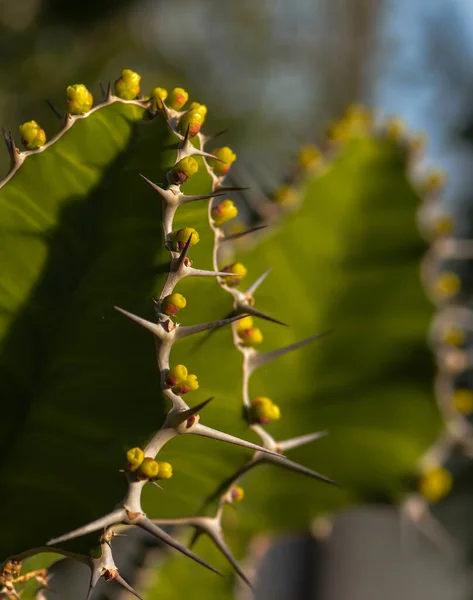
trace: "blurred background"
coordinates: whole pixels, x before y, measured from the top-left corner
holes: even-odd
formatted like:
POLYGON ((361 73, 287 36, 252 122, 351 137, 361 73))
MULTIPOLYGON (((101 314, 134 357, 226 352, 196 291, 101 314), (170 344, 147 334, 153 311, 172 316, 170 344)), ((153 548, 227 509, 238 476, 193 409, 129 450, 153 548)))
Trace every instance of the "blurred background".
MULTIPOLYGON (((473 113, 470 94, 473 90, 473 0, 185 0, 96 0, 90 3, 59 0, 0 0, 0 124, 15 132, 19 123, 35 118, 50 135, 60 127, 57 118, 47 106, 46 98, 62 109, 67 84, 84 83, 99 97, 99 83, 114 79, 124 67, 141 73, 144 93, 156 85, 171 88, 178 85, 191 90, 193 98, 209 106, 209 133, 228 128, 224 141, 238 154, 237 176, 255 192, 273 189, 301 142, 320 142, 330 121, 341 116, 348 103, 364 102, 385 114, 402 116, 409 128, 427 134, 427 165, 439 165, 447 172, 446 206, 457 218, 460 236, 471 234, 473 113)), ((258 571, 257 597, 264 599, 315 598, 324 600, 459 599, 473 598, 472 574, 460 548, 443 542, 434 543, 412 526, 408 554, 400 542, 399 516, 394 509, 362 507, 337 517, 333 523, 315 523, 313 536, 293 536, 274 541, 256 540, 247 561, 258 571)), ((440 515, 454 534, 464 532, 471 496, 462 489, 440 515)), ((131 575, 150 562, 150 549, 137 541, 133 560, 127 560, 131 575)), ((70 590, 65 597, 73 598, 69 572, 53 587, 70 590)), ((0 170, 8 170, 7 151, 0 156, 0 170)), ((97 597, 119 597, 103 586, 97 597)), ((246 598, 244 591, 236 592, 236 598, 246 598)))

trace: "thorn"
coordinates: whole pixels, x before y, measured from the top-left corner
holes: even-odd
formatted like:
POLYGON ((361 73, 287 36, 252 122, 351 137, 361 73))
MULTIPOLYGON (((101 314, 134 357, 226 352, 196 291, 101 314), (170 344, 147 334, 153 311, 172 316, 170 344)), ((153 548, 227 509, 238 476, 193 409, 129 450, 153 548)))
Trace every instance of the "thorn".
POLYGON ((236 437, 205 426, 199 423, 183 433, 198 435, 229 443, 260 452, 276 457, 280 456, 279 454, 263 447, 236 437))
POLYGON ((240 238, 260 230, 267 228, 267 227, 268 226, 264 225, 262 226, 258 226, 248 229, 244 231, 231 234, 225 236, 222 240, 222 242, 229 241, 240 238))
POLYGON ((326 436, 329 432, 323 431, 317 432, 297 437, 280 442, 278 442, 278 445, 284 452, 301 446, 321 438, 326 436))
POLYGON ((177 269, 175 270, 179 271, 184 264, 191 244, 192 238, 193 233, 191 233, 184 247, 181 252, 177 262, 177 269))
POLYGON ((198 529, 195 529, 193 533, 193 535, 188 545, 189 549, 192 549, 202 534, 202 530, 198 529))
POLYGON ((237 191, 244 191, 249 189, 250 188, 239 186, 222 186, 218 188, 217 188, 216 192, 221 192, 225 193, 237 191))
POLYGON ((185 276, 190 277, 194 276, 195 277, 225 277, 233 275, 237 276, 238 274, 219 271, 202 270, 191 267, 187 269, 185 276))
POLYGON ((231 552, 229 548, 225 542, 222 536, 211 530, 208 530, 208 534, 221 552, 232 566, 240 578, 253 590, 253 586, 243 571, 231 552))
POLYGON ((152 332, 156 336, 158 337, 162 336, 162 330, 160 326, 155 323, 148 321, 137 316, 121 308, 114 305, 114 309, 121 313, 140 325, 152 332))
POLYGON ((165 103, 164 100, 160 100, 160 104, 159 106, 160 110, 162 110, 164 117, 168 124, 169 126, 171 123, 171 118, 170 114, 169 109, 165 103))
POLYGON ((121 586, 140 600, 144 600, 143 599, 130 584, 127 583, 125 579, 124 579, 119 573, 115 579, 121 586))
POLYGON ((264 281, 269 274, 272 270, 272 267, 270 267, 244 292, 245 297, 246 296, 252 296, 254 293, 264 281))
POLYGON ((335 486, 340 487, 336 482, 325 476, 321 474, 296 463, 290 460, 284 456, 279 454, 274 455, 265 456, 261 459, 266 462, 272 462, 293 471, 324 482, 335 486))
POLYGON ((53 105, 51 101, 47 100, 46 101, 47 104, 54 113, 60 120, 64 120, 66 119, 66 115, 62 113, 53 105))
POLYGON ((111 83, 109 80, 107 87, 106 99, 107 101, 111 99, 112 93, 111 83))
POLYGON ((163 530, 153 523, 146 517, 140 517, 134 521, 135 525, 140 527, 164 542, 210 570, 216 574, 221 575, 221 573, 195 554, 190 550, 173 538, 163 530))
POLYGON ((207 194, 203 195, 187 196, 183 196, 181 199, 181 203, 183 204, 192 202, 200 200, 210 199, 216 197, 221 196, 226 194, 226 192, 221 190, 217 190, 217 191, 207 194))
POLYGON ((190 326, 179 326, 175 331, 175 340, 181 339, 200 332, 212 329, 216 329, 248 316, 249 315, 244 314, 242 315, 238 315, 216 321, 190 326))
POLYGON ((329 334, 333 330, 329 330, 305 339, 285 347, 264 353, 256 353, 250 356, 249 362, 251 373, 257 368, 281 356, 305 346, 329 334))
POLYGON ((257 465, 264 462, 261 454, 253 455, 253 458, 240 467, 234 474, 227 478, 218 486, 216 490, 205 499, 203 506, 204 509, 210 505, 213 502, 222 496, 222 494, 232 486, 245 474, 257 465))
POLYGON ((151 484, 163 491, 164 491, 164 488, 161 486, 155 481, 150 481, 151 484))
POLYGON ((107 98, 107 91, 103 83, 100 81, 99 83, 100 87, 104 100, 108 99, 107 98))
POLYGON ((204 158, 209 158, 223 163, 226 162, 212 154, 198 149, 189 143, 188 154, 188 156, 197 155, 195 156, 200 156, 204 158))
POLYGON ((13 166, 16 162, 18 157, 19 152, 14 141, 13 136, 11 131, 6 131, 3 127, 2 130, 7 149, 11 159, 13 166))
POLYGON ((47 543, 48 546, 54 545, 94 532, 103 528, 106 528, 114 524, 121 522, 125 517, 126 513, 124 508, 120 508, 99 519, 96 520, 82 527, 76 529, 59 537, 51 539, 47 543))
POLYGON ((187 128, 187 129, 181 144, 181 147, 185 147, 189 140, 190 126, 189 124, 187 128))
POLYGON ((190 417, 198 413, 209 403, 213 400, 213 397, 212 397, 208 399, 195 406, 190 408, 183 411, 179 411, 178 415, 177 415, 180 421, 180 422, 184 422, 186 420, 190 417))
POLYGON ((140 172, 140 177, 151 186, 154 190, 158 192, 158 193, 163 199, 167 200, 168 195, 168 191, 160 187, 156 184, 154 183, 142 174, 140 172))
POLYGON ((281 321, 269 316, 253 307, 245 304, 242 307, 243 310, 250 315, 262 318, 262 319, 284 326, 288 326, 287 324, 281 321))

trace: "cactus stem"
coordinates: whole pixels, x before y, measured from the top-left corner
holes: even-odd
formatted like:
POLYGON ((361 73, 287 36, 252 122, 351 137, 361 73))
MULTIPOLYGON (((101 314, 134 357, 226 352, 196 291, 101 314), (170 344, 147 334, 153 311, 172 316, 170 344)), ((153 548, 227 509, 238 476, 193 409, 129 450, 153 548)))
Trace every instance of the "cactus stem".
POLYGON ((329 334, 333 330, 329 330, 305 339, 285 347, 271 351, 263 353, 252 352, 249 356, 248 361, 248 365, 250 373, 254 372, 255 369, 290 352, 297 350, 329 334))

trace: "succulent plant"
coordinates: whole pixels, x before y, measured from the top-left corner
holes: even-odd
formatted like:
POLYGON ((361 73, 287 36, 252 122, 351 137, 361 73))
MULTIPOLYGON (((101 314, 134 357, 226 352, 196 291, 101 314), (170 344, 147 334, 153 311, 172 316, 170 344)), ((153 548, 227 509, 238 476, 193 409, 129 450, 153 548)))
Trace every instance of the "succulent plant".
MULTIPOLYGON (((0 504, 5 519, 0 540, 2 596, 22 591, 23 576, 47 584, 47 566, 21 572, 19 562, 47 551, 78 560, 91 568, 89 596, 100 578, 116 581, 140 598, 120 575, 113 559, 113 537, 129 527, 141 528, 213 572, 215 568, 167 530, 180 524, 194 528, 193 542, 205 533, 241 578, 251 584, 224 538, 222 523, 225 506, 243 498, 242 479, 247 497, 241 507, 243 540, 253 531, 305 525, 319 512, 379 497, 399 502, 406 494, 406 478, 416 475, 418 458, 434 440, 441 423, 430 391, 431 361, 424 338, 432 314, 417 272, 426 245, 415 230, 419 195, 406 175, 417 146, 397 127, 377 124, 367 112, 355 107, 331 129, 327 153, 306 146, 292 178, 258 209, 260 221, 231 230, 237 211, 224 180, 237 156, 228 146, 212 149, 213 139, 200 131, 208 112, 204 105, 189 102, 186 90, 154 88, 148 97, 140 96, 140 76, 126 69, 95 107, 90 93, 82 84, 67 87, 67 110, 61 131, 47 143, 39 125, 32 121, 19 128, 27 150, 20 153, 10 132, 5 136, 13 167, 0 185, 0 253, 3 265, 0 290, 1 396, 5 399, 0 474, 3 486, 0 504), (276 467, 256 476, 260 464, 276 467), (99 542, 101 550, 96 558, 89 551, 99 542), (297 462, 284 455, 294 449, 297 462)), ((174 582, 176 595, 187 578, 174 582)))

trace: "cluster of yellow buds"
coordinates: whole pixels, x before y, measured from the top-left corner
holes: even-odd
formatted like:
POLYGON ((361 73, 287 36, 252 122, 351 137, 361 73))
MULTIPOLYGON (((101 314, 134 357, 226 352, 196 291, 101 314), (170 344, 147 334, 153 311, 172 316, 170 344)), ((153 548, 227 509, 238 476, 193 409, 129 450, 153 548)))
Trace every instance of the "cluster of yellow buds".
POLYGON ((263 336, 261 331, 259 328, 255 328, 253 324, 253 318, 249 316, 248 317, 244 317, 237 322, 237 333, 241 344, 246 347, 252 347, 259 344, 263 342, 263 336))
POLYGON ((207 159, 208 164, 213 170, 216 175, 221 176, 227 174, 236 158, 236 154, 228 147, 222 147, 213 150, 210 154, 215 155, 216 159, 207 159))
POLYGON ((247 270, 243 264, 237 262, 226 266, 221 271, 230 273, 234 274, 224 277, 225 284, 229 287, 235 287, 239 285, 241 281, 247 274, 247 270))
POLYGON ((178 293, 172 293, 164 298, 162 301, 162 307, 163 311, 166 315, 171 316, 175 315, 180 310, 186 307, 187 302, 184 296, 178 293))
POLYGON ((365 136, 371 129, 373 121, 373 116, 371 111, 365 107, 357 104, 349 106, 343 118, 332 124, 328 132, 328 136, 329 140, 337 142, 342 141, 346 141, 350 139, 365 136))
POLYGON ((189 374, 187 368, 183 365, 177 365, 169 370, 166 379, 166 385, 177 395, 183 395, 199 388, 198 380, 196 374, 189 374))
POLYGON ((74 115, 78 115, 86 113, 91 109, 93 102, 93 96, 83 84, 75 84, 67 87, 67 113, 74 115))
POLYGON ((121 77, 115 81, 115 93, 117 97, 126 100, 132 100, 138 96, 140 92, 140 86, 141 76, 137 73, 129 69, 124 69, 122 73, 121 77))
POLYGON ((194 101, 190 106, 189 110, 180 117, 177 127, 178 131, 184 136, 189 129, 189 137, 193 137, 199 133, 201 128, 204 123, 207 113, 207 107, 194 101))
POLYGON ((446 344, 453 346, 460 347, 465 343, 466 339, 466 333, 461 327, 454 325, 445 328, 442 332, 442 341, 446 344))
POLYGON ((44 145, 46 141, 46 135, 44 130, 40 127, 36 121, 32 120, 33 121, 26 122, 19 126, 19 130, 22 140, 23 144, 27 150, 33 150, 38 148, 44 145))
POLYGON ((152 480, 159 479, 170 479, 173 475, 171 463, 157 461, 149 457, 145 457, 143 450, 140 448, 137 447, 130 449, 127 453, 128 470, 132 472, 136 472, 138 478, 143 479, 148 479, 152 480))
POLYGON ((446 182, 446 175, 444 171, 440 169, 436 169, 430 171, 426 176, 423 185, 424 189, 426 193, 435 193, 441 190, 445 186, 446 182))
POLYGON ((172 183, 179 185, 186 183, 187 180, 197 172, 199 168, 196 160, 191 156, 189 156, 182 159, 176 163, 170 171, 170 175, 172 183))
POLYGON ((252 421, 261 424, 267 424, 280 418, 280 410, 278 406, 274 404, 270 398, 266 397, 257 397, 252 400, 250 413, 252 421))
POLYGON ((221 202, 212 208, 211 213, 212 220, 215 227, 220 227, 238 215, 238 210, 232 200, 226 199, 221 202))
POLYGON ((172 243, 172 247, 175 251, 179 251, 183 250, 190 237, 190 246, 194 246, 199 242, 200 238, 198 232, 193 228, 187 227, 176 231, 172 233, 171 237, 172 243))

